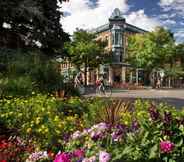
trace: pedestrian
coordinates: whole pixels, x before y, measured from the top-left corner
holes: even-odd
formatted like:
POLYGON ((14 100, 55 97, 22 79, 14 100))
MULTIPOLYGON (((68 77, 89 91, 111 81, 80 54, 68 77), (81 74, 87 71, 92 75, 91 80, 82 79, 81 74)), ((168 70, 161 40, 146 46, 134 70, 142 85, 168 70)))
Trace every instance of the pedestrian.
POLYGON ((158 78, 156 85, 157 88, 160 88, 161 84, 160 78, 159 80, 158 78))

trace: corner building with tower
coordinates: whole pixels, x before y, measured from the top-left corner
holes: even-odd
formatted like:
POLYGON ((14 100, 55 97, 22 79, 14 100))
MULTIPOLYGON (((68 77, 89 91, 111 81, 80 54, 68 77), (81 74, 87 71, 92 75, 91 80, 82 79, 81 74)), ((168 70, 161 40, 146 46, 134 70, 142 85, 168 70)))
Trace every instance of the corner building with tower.
POLYGON ((100 26, 92 30, 97 36, 97 39, 106 40, 108 43, 108 47, 107 45, 106 50, 112 51, 112 59, 110 64, 104 65, 100 65, 100 66, 97 70, 91 71, 88 74, 88 84, 93 84, 96 79, 102 74, 103 74, 108 81, 112 84, 116 83, 120 83, 133 82, 133 77, 135 83, 138 78, 139 73, 138 69, 131 70, 134 69, 125 61, 127 56, 128 37, 131 35, 136 34, 143 34, 148 31, 146 31, 142 29, 127 23, 125 19, 122 15, 120 10, 117 7, 113 12, 107 24, 100 26))

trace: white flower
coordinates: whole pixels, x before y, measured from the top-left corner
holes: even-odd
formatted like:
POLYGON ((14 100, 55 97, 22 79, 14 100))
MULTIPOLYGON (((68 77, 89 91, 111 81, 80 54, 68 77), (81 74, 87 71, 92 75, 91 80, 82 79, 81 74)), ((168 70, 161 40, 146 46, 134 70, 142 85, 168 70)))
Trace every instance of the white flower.
POLYGON ((2 26, 2 27, 7 29, 11 29, 11 24, 4 22, 2 26))

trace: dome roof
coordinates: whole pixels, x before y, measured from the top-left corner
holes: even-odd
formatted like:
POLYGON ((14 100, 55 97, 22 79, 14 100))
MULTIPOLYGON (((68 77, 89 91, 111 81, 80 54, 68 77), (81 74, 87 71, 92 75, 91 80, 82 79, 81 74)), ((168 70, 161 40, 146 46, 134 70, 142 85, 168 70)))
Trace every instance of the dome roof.
POLYGON ((121 11, 120 12, 119 8, 115 8, 112 13, 110 18, 113 19, 123 19, 121 11))

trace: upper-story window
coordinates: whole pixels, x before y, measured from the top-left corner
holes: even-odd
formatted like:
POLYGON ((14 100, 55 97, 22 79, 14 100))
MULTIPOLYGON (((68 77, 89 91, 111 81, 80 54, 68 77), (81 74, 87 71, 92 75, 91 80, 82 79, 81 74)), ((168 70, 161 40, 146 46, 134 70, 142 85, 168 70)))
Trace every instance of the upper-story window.
POLYGON ((122 44, 122 33, 119 31, 114 31, 113 34, 113 39, 112 44, 116 46, 117 45, 121 46, 122 44))
POLYGON ((112 29, 112 36, 113 34, 112 39, 112 45, 117 46, 121 46, 122 44, 122 35, 121 28, 119 26, 115 25, 114 25, 112 29))

